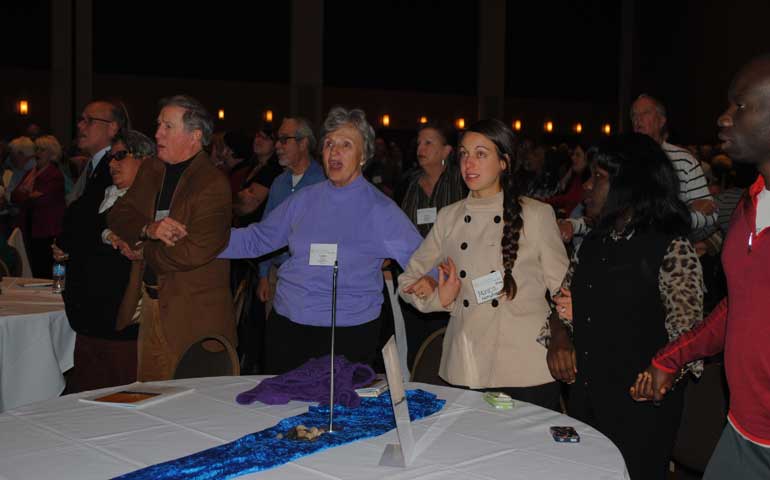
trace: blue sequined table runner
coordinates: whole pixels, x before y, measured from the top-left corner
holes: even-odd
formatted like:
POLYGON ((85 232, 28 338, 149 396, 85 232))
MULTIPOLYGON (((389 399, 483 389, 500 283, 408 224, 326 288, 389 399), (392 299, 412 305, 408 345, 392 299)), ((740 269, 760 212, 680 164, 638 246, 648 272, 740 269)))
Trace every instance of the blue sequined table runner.
MULTIPOLYGON (((364 398, 358 408, 335 407, 334 422, 335 431, 321 436, 318 440, 311 442, 278 438, 279 433, 284 434, 297 425, 328 427, 329 406, 311 406, 307 413, 284 419, 271 428, 242 437, 232 442, 187 456, 134 471, 116 478, 126 480, 147 480, 182 479, 187 480, 210 479, 228 479, 272 468, 320 451, 356 441, 381 435, 395 428, 395 423, 389 393, 376 398, 364 398)), ((437 398, 435 394, 418 389, 408 391, 407 396, 411 420, 415 421, 438 412, 443 408, 445 401, 437 398)))

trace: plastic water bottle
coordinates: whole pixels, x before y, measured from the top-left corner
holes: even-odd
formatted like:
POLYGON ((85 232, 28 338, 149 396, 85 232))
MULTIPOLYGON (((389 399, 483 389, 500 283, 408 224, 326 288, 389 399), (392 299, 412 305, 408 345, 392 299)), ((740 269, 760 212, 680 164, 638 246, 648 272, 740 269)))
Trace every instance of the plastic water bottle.
POLYGON ((56 261, 53 266, 52 275, 53 285, 52 287, 53 293, 60 293, 64 291, 65 287, 66 267, 64 261, 56 261))

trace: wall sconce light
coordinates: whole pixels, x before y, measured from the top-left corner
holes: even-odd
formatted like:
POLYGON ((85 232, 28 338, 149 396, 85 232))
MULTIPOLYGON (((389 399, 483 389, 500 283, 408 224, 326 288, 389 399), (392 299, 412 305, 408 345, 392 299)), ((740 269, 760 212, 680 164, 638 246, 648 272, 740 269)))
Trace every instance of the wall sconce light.
POLYGON ((381 125, 384 127, 389 127, 390 123, 390 118, 389 114, 383 114, 381 118, 381 125))
POLYGON ((583 128, 582 123, 579 122, 575 124, 573 128, 574 132, 578 134, 582 133, 583 128))
POLYGON ((263 117, 265 122, 271 123, 273 120, 273 111, 270 109, 268 109, 264 111, 264 113, 263 117))
POLYGON ((553 122, 549 120, 550 121, 545 122, 544 127, 545 132, 550 133, 552 133, 554 128, 554 126, 553 122))
POLYGON ((514 120, 512 124, 513 130, 517 132, 521 131, 522 127, 522 123, 521 120, 517 120, 514 120))
POLYGON ((225 112, 224 109, 219 109, 218 112, 218 119, 220 120, 224 120, 225 116, 225 112))
POLYGON ((458 118, 457 118, 455 122, 455 125, 458 130, 464 130, 465 128, 465 119, 462 117, 458 118))
POLYGON ((427 116, 422 116, 420 117, 419 118, 419 124, 423 125, 428 123, 428 119, 427 116))
POLYGON ((612 131, 611 125, 608 123, 604 125, 603 124, 602 130, 605 135, 610 135, 612 131))
POLYGON ((25 116, 29 114, 29 102, 26 100, 19 100, 17 110, 20 115, 25 116))

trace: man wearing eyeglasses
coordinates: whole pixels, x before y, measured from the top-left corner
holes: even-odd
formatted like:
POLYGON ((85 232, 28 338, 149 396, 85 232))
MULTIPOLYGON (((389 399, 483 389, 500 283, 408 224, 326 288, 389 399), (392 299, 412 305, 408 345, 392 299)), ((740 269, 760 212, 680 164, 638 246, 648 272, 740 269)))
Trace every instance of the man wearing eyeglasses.
POLYGON ((115 136, 126 128, 127 118, 124 110, 111 102, 99 100, 89 103, 82 112, 77 124, 77 145, 90 157, 79 179, 66 199, 67 207, 63 223, 63 231, 52 246, 54 259, 59 261, 67 257, 73 250, 98 241, 100 232, 95 230, 98 214, 98 209, 104 197, 105 189, 112 184, 108 163, 101 161, 106 155, 115 136))
MULTIPOLYGON (((275 144, 276 152, 281 166, 286 167, 285 171, 274 180, 269 192, 266 206, 263 215, 263 219, 276 207, 293 193, 302 188, 322 181, 326 178, 323 169, 318 162, 313 160, 312 155, 316 148, 316 139, 312 129, 307 121, 302 117, 284 119, 277 133, 275 144)), ((260 263, 260 277, 258 289, 258 296, 263 303, 271 300, 274 284, 271 289, 268 275, 271 265, 277 267, 288 258, 288 254, 283 254, 260 263)))
POLYGON ((108 168, 105 164, 99 168, 101 160, 110 148, 113 138, 121 131, 126 128, 127 120, 122 108, 110 102, 104 101, 94 101, 86 106, 77 122, 77 139, 78 147, 90 156, 90 157, 72 191, 67 197, 67 204, 69 205, 80 197, 91 184, 98 192, 103 192, 106 187, 111 184, 108 168))
MULTIPOLYGON (((105 320, 89 311, 89 304, 99 305, 105 302, 90 288, 95 280, 110 283, 109 279, 94 275, 93 267, 100 262, 98 255, 101 246, 101 225, 99 208, 103 201, 106 189, 113 183, 110 173, 108 155, 114 138, 125 131, 127 118, 122 108, 110 102, 100 100, 89 103, 83 111, 77 125, 78 131, 77 136, 78 146, 90 157, 76 185, 64 216, 62 233, 56 239, 52 247, 54 260, 61 261, 68 258, 67 269, 67 288, 63 295, 70 325, 78 334, 76 341, 76 352, 82 350, 84 339, 97 336, 97 331, 92 328, 92 322, 102 326, 105 320)), ((72 376, 67 389, 72 392, 119 384, 107 378, 98 378, 80 375, 91 373, 87 362, 82 362, 75 368, 82 367, 81 371, 72 376)))
POLYGON ((84 226, 94 223, 99 205, 102 201, 105 189, 112 183, 107 163, 101 161, 108 151, 115 136, 127 127, 127 117, 123 109, 111 102, 98 100, 90 103, 85 107, 77 122, 77 146, 88 155, 89 159, 72 190, 65 198, 68 207, 65 216, 63 233, 57 240, 53 250, 55 259, 60 260, 68 253, 72 243, 83 236, 80 229, 84 226))

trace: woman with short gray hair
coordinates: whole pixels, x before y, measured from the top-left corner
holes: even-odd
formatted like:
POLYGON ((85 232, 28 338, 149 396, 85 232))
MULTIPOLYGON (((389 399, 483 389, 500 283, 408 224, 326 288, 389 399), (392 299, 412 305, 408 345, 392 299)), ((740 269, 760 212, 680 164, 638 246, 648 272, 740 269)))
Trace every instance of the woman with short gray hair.
POLYGON ((282 373, 302 365, 307 359, 329 354, 333 268, 338 265, 336 352, 346 356, 350 361, 373 362, 378 356, 383 281, 381 267, 384 259, 392 258, 404 266, 421 242, 421 236, 400 208, 363 177, 361 169, 373 152, 374 132, 362 111, 334 107, 326 118, 321 142, 323 162, 328 180, 305 188, 291 195, 259 223, 231 231, 229 246, 220 254, 220 258, 256 258, 288 245, 292 255, 279 269, 274 307, 266 324, 264 373, 282 373))

